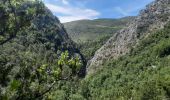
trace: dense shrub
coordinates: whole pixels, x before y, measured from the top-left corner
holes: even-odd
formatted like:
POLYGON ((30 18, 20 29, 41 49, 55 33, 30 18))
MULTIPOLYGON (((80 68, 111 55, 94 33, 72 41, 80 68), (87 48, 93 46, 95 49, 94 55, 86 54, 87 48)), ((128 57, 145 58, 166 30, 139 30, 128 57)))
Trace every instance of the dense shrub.
POLYGON ((141 40, 138 45, 134 48, 132 48, 131 53, 120 58, 121 59, 114 60, 110 60, 110 61, 105 63, 103 69, 98 72, 95 74, 87 77, 80 86, 79 93, 85 98, 89 100, 93 99, 102 100, 108 100, 112 99, 121 100, 126 100, 130 99, 135 100, 154 100, 169 99, 170 95, 170 86, 169 88, 170 82, 170 73, 169 75, 170 67, 170 61, 169 63, 170 57, 169 58, 170 43, 169 36, 170 30, 168 24, 165 28, 159 31, 153 33, 141 40))
POLYGON ((154 49, 155 51, 153 52, 155 52, 157 56, 162 57, 164 57, 170 55, 170 40, 162 40, 164 41, 160 41, 160 45, 156 46, 154 49))

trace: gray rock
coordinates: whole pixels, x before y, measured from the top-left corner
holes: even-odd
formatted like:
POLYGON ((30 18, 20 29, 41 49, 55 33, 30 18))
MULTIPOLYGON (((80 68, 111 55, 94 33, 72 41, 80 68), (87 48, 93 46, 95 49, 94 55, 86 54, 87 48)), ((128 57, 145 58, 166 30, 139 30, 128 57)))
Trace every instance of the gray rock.
POLYGON ((96 52, 94 57, 88 62, 87 73, 88 75, 96 72, 101 69, 102 69, 102 67, 101 65, 106 61, 111 59, 115 59, 121 56, 126 54, 130 51, 130 47, 135 47, 135 46, 141 38, 143 38, 148 35, 148 34, 154 30, 157 30, 163 28, 166 23, 170 20, 170 0, 157 0, 146 6, 146 9, 140 11, 140 12, 139 16, 130 23, 127 24, 127 27, 121 30, 113 36, 107 41, 105 45, 104 45, 96 52))

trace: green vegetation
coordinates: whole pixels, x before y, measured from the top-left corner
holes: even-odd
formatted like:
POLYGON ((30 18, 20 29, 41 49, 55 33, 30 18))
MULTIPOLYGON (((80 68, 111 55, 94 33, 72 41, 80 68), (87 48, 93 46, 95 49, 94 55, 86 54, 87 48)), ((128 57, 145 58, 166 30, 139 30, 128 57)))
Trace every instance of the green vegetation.
POLYGON ((1 22, 0 27, 0 43, 1 45, 9 41, 17 35, 18 31, 30 25, 31 20, 35 15, 37 11, 41 11, 43 12, 41 8, 42 8, 41 6, 37 7, 38 6, 31 7, 33 8, 29 8, 26 10, 24 10, 24 3, 26 0, 4 0, 0 1, 0 24, 1 22))
POLYGON ((60 28, 60 24, 57 18, 53 16, 51 12, 45 7, 43 3, 38 1, 22 0, 2 0, 0 3, 0 64, 0 100, 28 100, 47 99, 51 97, 51 93, 54 89, 58 85, 60 81, 68 81, 80 75, 83 64, 83 60, 79 52, 75 47, 72 41, 70 40, 65 32, 65 30, 60 28))
POLYGON ((126 24, 134 19, 134 17, 124 17, 126 18, 116 19, 103 19, 87 20, 74 21, 72 22, 64 23, 64 25, 69 35, 72 39, 74 41, 79 44, 79 43, 83 43, 85 42, 98 40, 98 39, 102 37, 100 36, 104 36, 108 35, 108 36, 112 35, 119 30, 125 27, 126 24))
POLYGON ((165 99, 165 100, 170 98, 170 64, 169 59, 170 61, 170 51, 169 53, 170 47, 170 24, 163 29, 157 32, 153 33, 140 41, 138 46, 132 49, 130 54, 123 56, 116 60, 111 60, 105 63, 104 68, 94 75, 88 76, 87 75, 86 79, 81 82, 81 88, 79 88, 78 92, 84 99, 91 100, 108 100, 112 99, 121 100, 126 100, 130 99, 137 100, 160 100, 165 99))
POLYGON ((170 24, 163 29, 153 33, 141 40, 140 40, 138 45, 134 48, 132 48, 130 53, 116 60, 111 59, 105 63, 103 69, 96 73, 90 76, 86 76, 86 78, 82 80, 75 78, 71 81, 63 83, 64 85, 58 87, 55 92, 57 94, 55 99, 61 100, 65 99, 74 100, 130 100, 128 99, 137 100, 161 100, 163 99, 168 100, 170 97, 170 61, 169 63, 170 57, 169 47, 170 41, 170 24))
MULTIPOLYGON (((1 94, 1 98, 4 99, 8 99, 6 100, 13 99, 19 100, 22 99, 37 99, 48 98, 50 97, 49 93, 54 87, 57 83, 57 81, 64 80, 68 80, 76 76, 82 65, 81 60, 80 62, 79 58, 69 58, 69 55, 67 50, 66 52, 62 53, 60 57, 53 63, 48 63, 44 61, 43 63, 41 62, 42 63, 34 62, 37 60, 33 59, 29 59, 33 61, 29 65, 26 61, 26 59, 24 59, 22 64, 22 68, 19 68, 18 72, 17 73, 15 72, 14 74, 14 71, 12 72, 13 74, 14 75, 16 73, 16 74, 17 75, 13 76, 10 76, 14 78, 9 82, 9 84, 7 88, 6 87, 4 93, 1 94), (35 64, 39 64, 39 66, 35 66, 35 64)), ((1 77, 1 80, 6 81, 2 79, 4 77, 1 77)), ((1 73, 2 75, 5 73, 1 73)))
POLYGON ((104 45, 109 38, 115 33, 119 30, 125 27, 126 24, 134 19, 134 17, 124 17, 126 18, 114 19, 104 19, 86 20, 82 20, 65 23, 64 24, 65 27, 67 31, 69 36, 77 43, 81 52, 84 56, 86 60, 90 60, 94 55, 95 52, 103 45, 104 45))
POLYGON ((86 42, 82 43, 79 43, 78 45, 81 52, 86 59, 87 61, 91 59, 94 55, 97 50, 103 46, 101 45, 104 45, 108 39, 109 38, 113 35, 106 35, 104 36, 105 35, 101 36, 98 38, 94 40, 90 40, 86 42))
MULTIPOLYGON (((150 34, 139 41, 138 45, 130 50, 130 53, 117 59, 111 59, 103 64, 103 68, 96 73, 90 76, 86 76, 83 80, 80 75, 84 69, 84 60, 75 44, 71 41, 57 18, 53 16, 49 10, 45 7, 43 3, 36 0, 35 1, 25 0, 1 0, 0 3, 0 72, 0 100, 113 100, 161 100, 163 99, 168 100, 170 97, 170 30, 170 24, 166 24, 165 28, 150 34)), ((115 26, 112 26, 100 25, 100 29, 92 30, 98 32, 101 28, 103 36, 101 34, 93 40, 89 40, 84 42, 79 43, 79 47, 87 60, 93 56, 96 50, 102 46, 112 34, 103 34, 106 32, 103 28, 111 29, 115 29, 115 26)), ((107 19, 99 19, 95 22, 105 21, 110 25, 107 19)), ((120 28, 118 23, 116 29, 120 28)))

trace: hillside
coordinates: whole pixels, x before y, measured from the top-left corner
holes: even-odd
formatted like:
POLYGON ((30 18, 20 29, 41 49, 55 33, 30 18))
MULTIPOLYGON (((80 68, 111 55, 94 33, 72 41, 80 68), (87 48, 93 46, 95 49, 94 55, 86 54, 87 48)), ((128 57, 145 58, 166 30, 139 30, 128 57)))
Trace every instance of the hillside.
POLYGON ((89 61, 89 65, 87 71, 89 73, 93 73, 97 71, 97 69, 103 69, 98 66, 101 65, 108 60, 113 58, 117 58, 128 53, 131 50, 129 49, 139 43, 137 42, 141 39, 148 36, 150 32, 155 31, 164 27, 165 24, 170 20, 169 17, 170 10, 169 2, 170 4, 169 0, 156 0, 156 1, 146 6, 146 9, 142 10, 137 18, 127 25, 129 27, 127 27, 123 29, 119 32, 114 35, 109 39, 105 45, 104 45, 96 52, 94 57, 89 61))
POLYGON ((1 0, 0 3, 0 100, 169 100, 170 98, 170 0, 156 0, 150 4, 147 5, 145 9, 141 11, 137 17, 128 17, 120 19, 107 19, 85 20, 66 23, 71 30, 69 36, 64 26, 60 22, 57 17, 53 15, 51 11, 45 6, 43 2, 36 0, 1 0), (83 41, 73 40, 70 38, 72 31, 76 39, 85 38, 83 41), (86 65, 86 60, 90 61, 86 65), (81 35, 87 33, 86 36, 81 35), (94 36, 88 33, 91 32, 94 36))
POLYGON ((42 2, 36 1, 24 0, 16 1, 11 0, 7 1, 0 1, 0 70, 0 100, 35 100, 39 99, 48 98, 49 91, 53 88, 57 81, 62 80, 67 80, 67 78, 84 75, 84 71, 82 70, 84 62, 83 56, 80 53, 75 44, 69 37, 59 20, 46 8, 42 2))
POLYGON ((82 20, 65 23, 64 22, 64 27, 65 27, 68 34, 73 40, 74 41, 77 43, 79 48, 81 52, 84 56, 87 61, 91 59, 94 55, 94 54, 101 46, 105 44, 108 39, 115 33, 121 29, 126 27, 126 24, 132 21, 135 17, 123 17, 125 18, 115 19, 104 19, 86 20, 82 20))
POLYGON ((134 21, 130 23, 128 27, 122 30, 115 35, 100 49, 96 53, 94 57, 90 63, 92 64, 88 69, 88 74, 85 79, 78 83, 77 89, 75 89, 71 95, 72 98, 80 100, 169 100, 170 96, 170 61, 169 63, 170 57, 170 22, 169 18, 170 18, 169 12, 170 6, 170 0, 156 0, 156 1, 148 5, 145 10, 142 10, 140 14, 134 21))
POLYGON ((111 36, 112 34, 125 27, 126 24, 134 19, 134 17, 124 17, 126 18, 114 19, 103 19, 87 20, 82 20, 76 21, 65 23, 64 24, 64 28, 65 26, 67 33, 68 31, 68 35, 77 43, 80 43, 89 41, 97 39, 103 36, 111 36))
POLYGON ((170 96, 170 61, 169 63, 170 57, 170 22, 168 22, 168 24, 163 29, 153 32, 145 38, 141 39, 136 47, 136 48, 131 49, 131 52, 126 55, 123 56, 118 59, 110 59, 102 65, 101 65, 97 67, 102 67, 102 69, 94 74, 87 77, 82 81, 77 91, 74 95, 81 100, 133 100, 169 100, 170 96))

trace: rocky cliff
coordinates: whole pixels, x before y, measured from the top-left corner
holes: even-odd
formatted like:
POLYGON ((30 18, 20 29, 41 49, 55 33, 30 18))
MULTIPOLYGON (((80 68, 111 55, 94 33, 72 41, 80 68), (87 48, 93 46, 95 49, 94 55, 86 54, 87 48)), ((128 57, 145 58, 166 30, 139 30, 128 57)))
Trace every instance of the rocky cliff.
POLYGON ((138 42, 140 39, 145 37, 152 31, 163 28, 166 23, 170 20, 170 0, 157 0, 151 3, 152 4, 147 5, 145 9, 140 11, 140 13, 138 17, 128 24, 127 23, 127 27, 123 29, 118 32, 108 40, 106 44, 104 45, 96 52, 94 57, 89 61, 87 71, 88 74, 94 73, 98 70, 102 68, 102 67, 99 66, 101 65, 106 61, 111 59, 115 59, 123 55, 127 54, 130 50, 131 47, 135 47, 135 46, 138 42))

